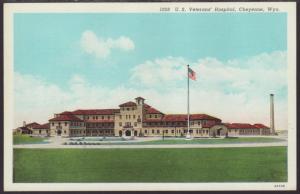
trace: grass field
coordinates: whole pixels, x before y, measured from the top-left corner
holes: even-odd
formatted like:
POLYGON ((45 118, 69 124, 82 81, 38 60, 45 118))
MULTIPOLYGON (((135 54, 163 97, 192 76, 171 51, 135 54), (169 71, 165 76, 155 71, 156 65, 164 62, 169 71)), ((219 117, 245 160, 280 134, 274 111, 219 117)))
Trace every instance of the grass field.
POLYGON ((31 137, 27 135, 13 135, 13 144, 26 144, 39 143, 43 143, 43 141, 47 138, 37 137, 31 137))
POLYGON ((182 149, 14 149, 14 182, 22 183, 29 182, 70 182, 157 182, 271 182, 287 181, 287 147, 261 147, 259 148, 222 148, 182 149))
MULTIPOLYGON (((232 138, 225 138, 207 139, 203 138, 187 140, 183 139, 171 139, 157 140, 141 142, 124 142, 124 143, 131 144, 143 145, 154 144, 217 144, 236 143, 258 143, 277 142, 284 141, 284 140, 276 138, 256 137, 244 137, 234 138, 230 137, 232 138)), ((119 144, 123 144, 123 142, 122 143, 119 144)))

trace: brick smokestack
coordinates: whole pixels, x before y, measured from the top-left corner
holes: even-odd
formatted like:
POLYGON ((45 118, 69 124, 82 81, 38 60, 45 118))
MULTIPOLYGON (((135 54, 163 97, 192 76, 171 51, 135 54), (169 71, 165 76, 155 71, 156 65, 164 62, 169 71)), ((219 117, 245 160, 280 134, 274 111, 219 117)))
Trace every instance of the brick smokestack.
POLYGON ((270 130, 271 134, 275 134, 275 130, 274 115, 274 94, 270 94, 270 130))

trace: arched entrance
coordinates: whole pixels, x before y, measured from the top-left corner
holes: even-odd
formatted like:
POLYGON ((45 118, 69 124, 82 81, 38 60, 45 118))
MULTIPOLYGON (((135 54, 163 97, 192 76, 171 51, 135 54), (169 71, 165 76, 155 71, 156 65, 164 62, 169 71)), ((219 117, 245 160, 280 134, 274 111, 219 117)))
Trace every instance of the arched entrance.
POLYGON ((126 130, 125 133, 126 136, 131 136, 131 131, 130 130, 126 130))
POLYGON ((227 136, 228 134, 228 130, 226 126, 224 125, 216 125, 210 128, 210 136, 214 137, 227 136))
POLYGON ((122 135, 122 131, 120 129, 119 134, 120 138, 122 135))
POLYGON ((134 134, 135 137, 136 135, 137 137, 138 133, 135 129, 134 134))
POLYGON ((61 129, 57 130, 57 135, 60 136, 61 136, 62 131, 60 130, 61 129))

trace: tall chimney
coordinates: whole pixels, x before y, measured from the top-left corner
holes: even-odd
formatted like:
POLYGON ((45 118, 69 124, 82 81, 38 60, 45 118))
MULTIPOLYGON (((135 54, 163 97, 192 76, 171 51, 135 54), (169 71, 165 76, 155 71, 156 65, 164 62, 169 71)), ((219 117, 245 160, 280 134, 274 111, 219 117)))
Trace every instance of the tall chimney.
POLYGON ((270 130, 271 134, 275 135, 273 134, 275 134, 275 130, 274 117, 274 94, 270 94, 270 128, 271 132, 270 130))

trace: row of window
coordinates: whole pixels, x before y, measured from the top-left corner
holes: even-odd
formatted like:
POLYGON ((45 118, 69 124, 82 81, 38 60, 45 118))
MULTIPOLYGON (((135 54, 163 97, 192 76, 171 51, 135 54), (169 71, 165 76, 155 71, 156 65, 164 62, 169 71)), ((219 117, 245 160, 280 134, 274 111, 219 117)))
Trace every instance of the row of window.
POLYGON ((108 133, 113 133, 113 130, 87 130, 87 135, 89 135, 91 133, 95 134, 95 133, 99 134, 108 133))
POLYGON ((88 128, 103 127, 114 127, 114 123, 87 123, 86 126, 88 128))
POLYGON ((259 133, 261 132, 257 129, 250 129, 246 130, 239 130, 240 132, 240 134, 248 134, 259 133))
POLYGON ((134 107, 125 107, 127 108, 123 107, 120 109, 123 111, 128 110, 126 111, 135 110, 137 108, 133 106, 134 107))
MULTIPOLYGON (((132 127, 132 124, 131 122, 125 122, 124 125, 126 127, 132 127)), ((122 127, 123 125, 123 123, 121 122, 119 122, 119 126, 122 127)), ((134 127, 137 127, 137 122, 132 123, 135 124, 134 125, 134 127)))
MULTIPOLYGON (((187 122, 183 121, 185 122, 148 122, 144 123, 144 126, 176 126, 174 125, 179 126, 186 126, 187 124, 187 122)), ((190 122, 191 127, 192 126, 193 126, 197 124, 199 125, 204 124, 204 125, 207 124, 207 121, 203 120, 204 121, 192 122, 194 121, 190 122)), ((210 123, 214 123, 216 122, 212 122, 210 123)))
MULTIPOLYGON (((41 134, 42 130, 39 130, 39 134, 41 134)), ((47 135, 48 134, 48 130, 46 130, 47 135)))
MULTIPOLYGON (((144 133, 147 134, 149 133, 150 135, 150 133, 155 134, 169 133, 169 130, 157 130, 151 129, 153 130, 144 130, 144 133)), ((207 134, 210 132, 207 130, 189 130, 190 133, 196 132, 194 133, 198 134, 207 134)), ((187 130, 170 130, 171 134, 177 133, 178 134, 183 133, 181 132, 186 133, 187 133, 187 130)))
MULTIPOLYGON (((71 122, 70 125, 73 126, 85 126, 83 122, 71 122)), ((59 122, 58 121, 58 125, 59 127, 63 125, 64 124, 64 126, 68 126, 68 122, 62 122, 64 123, 59 122)), ((56 124, 53 122, 50 124, 53 126, 56 124)))
MULTIPOLYGON (((125 119, 131 119, 131 115, 125 115, 125 119)), ((132 118, 135 119, 136 117, 136 115, 132 115, 132 118)), ((119 115, 119 118, 122 119, 122 115, 119 115)), ((138 119, 140 119, 140 115, 138 115, 138 119)))
MULTIPOLYGON (((100 116, 102 117, 98 116, 85 116, 84 118, 87 120, 92 119, 93 120, 97 120, 101 118, 103 121, 105 119, 105 116, 100 116)), ((110 120, 112 118, 113 120, 114 117, 109 115, 107 117, 106 115, 106 119, 110 120)))
POLYGON ((149 118, 158 118, 158 115, 157 114, 151 115, 153 114, 149 114, 148 117, 149 118))

